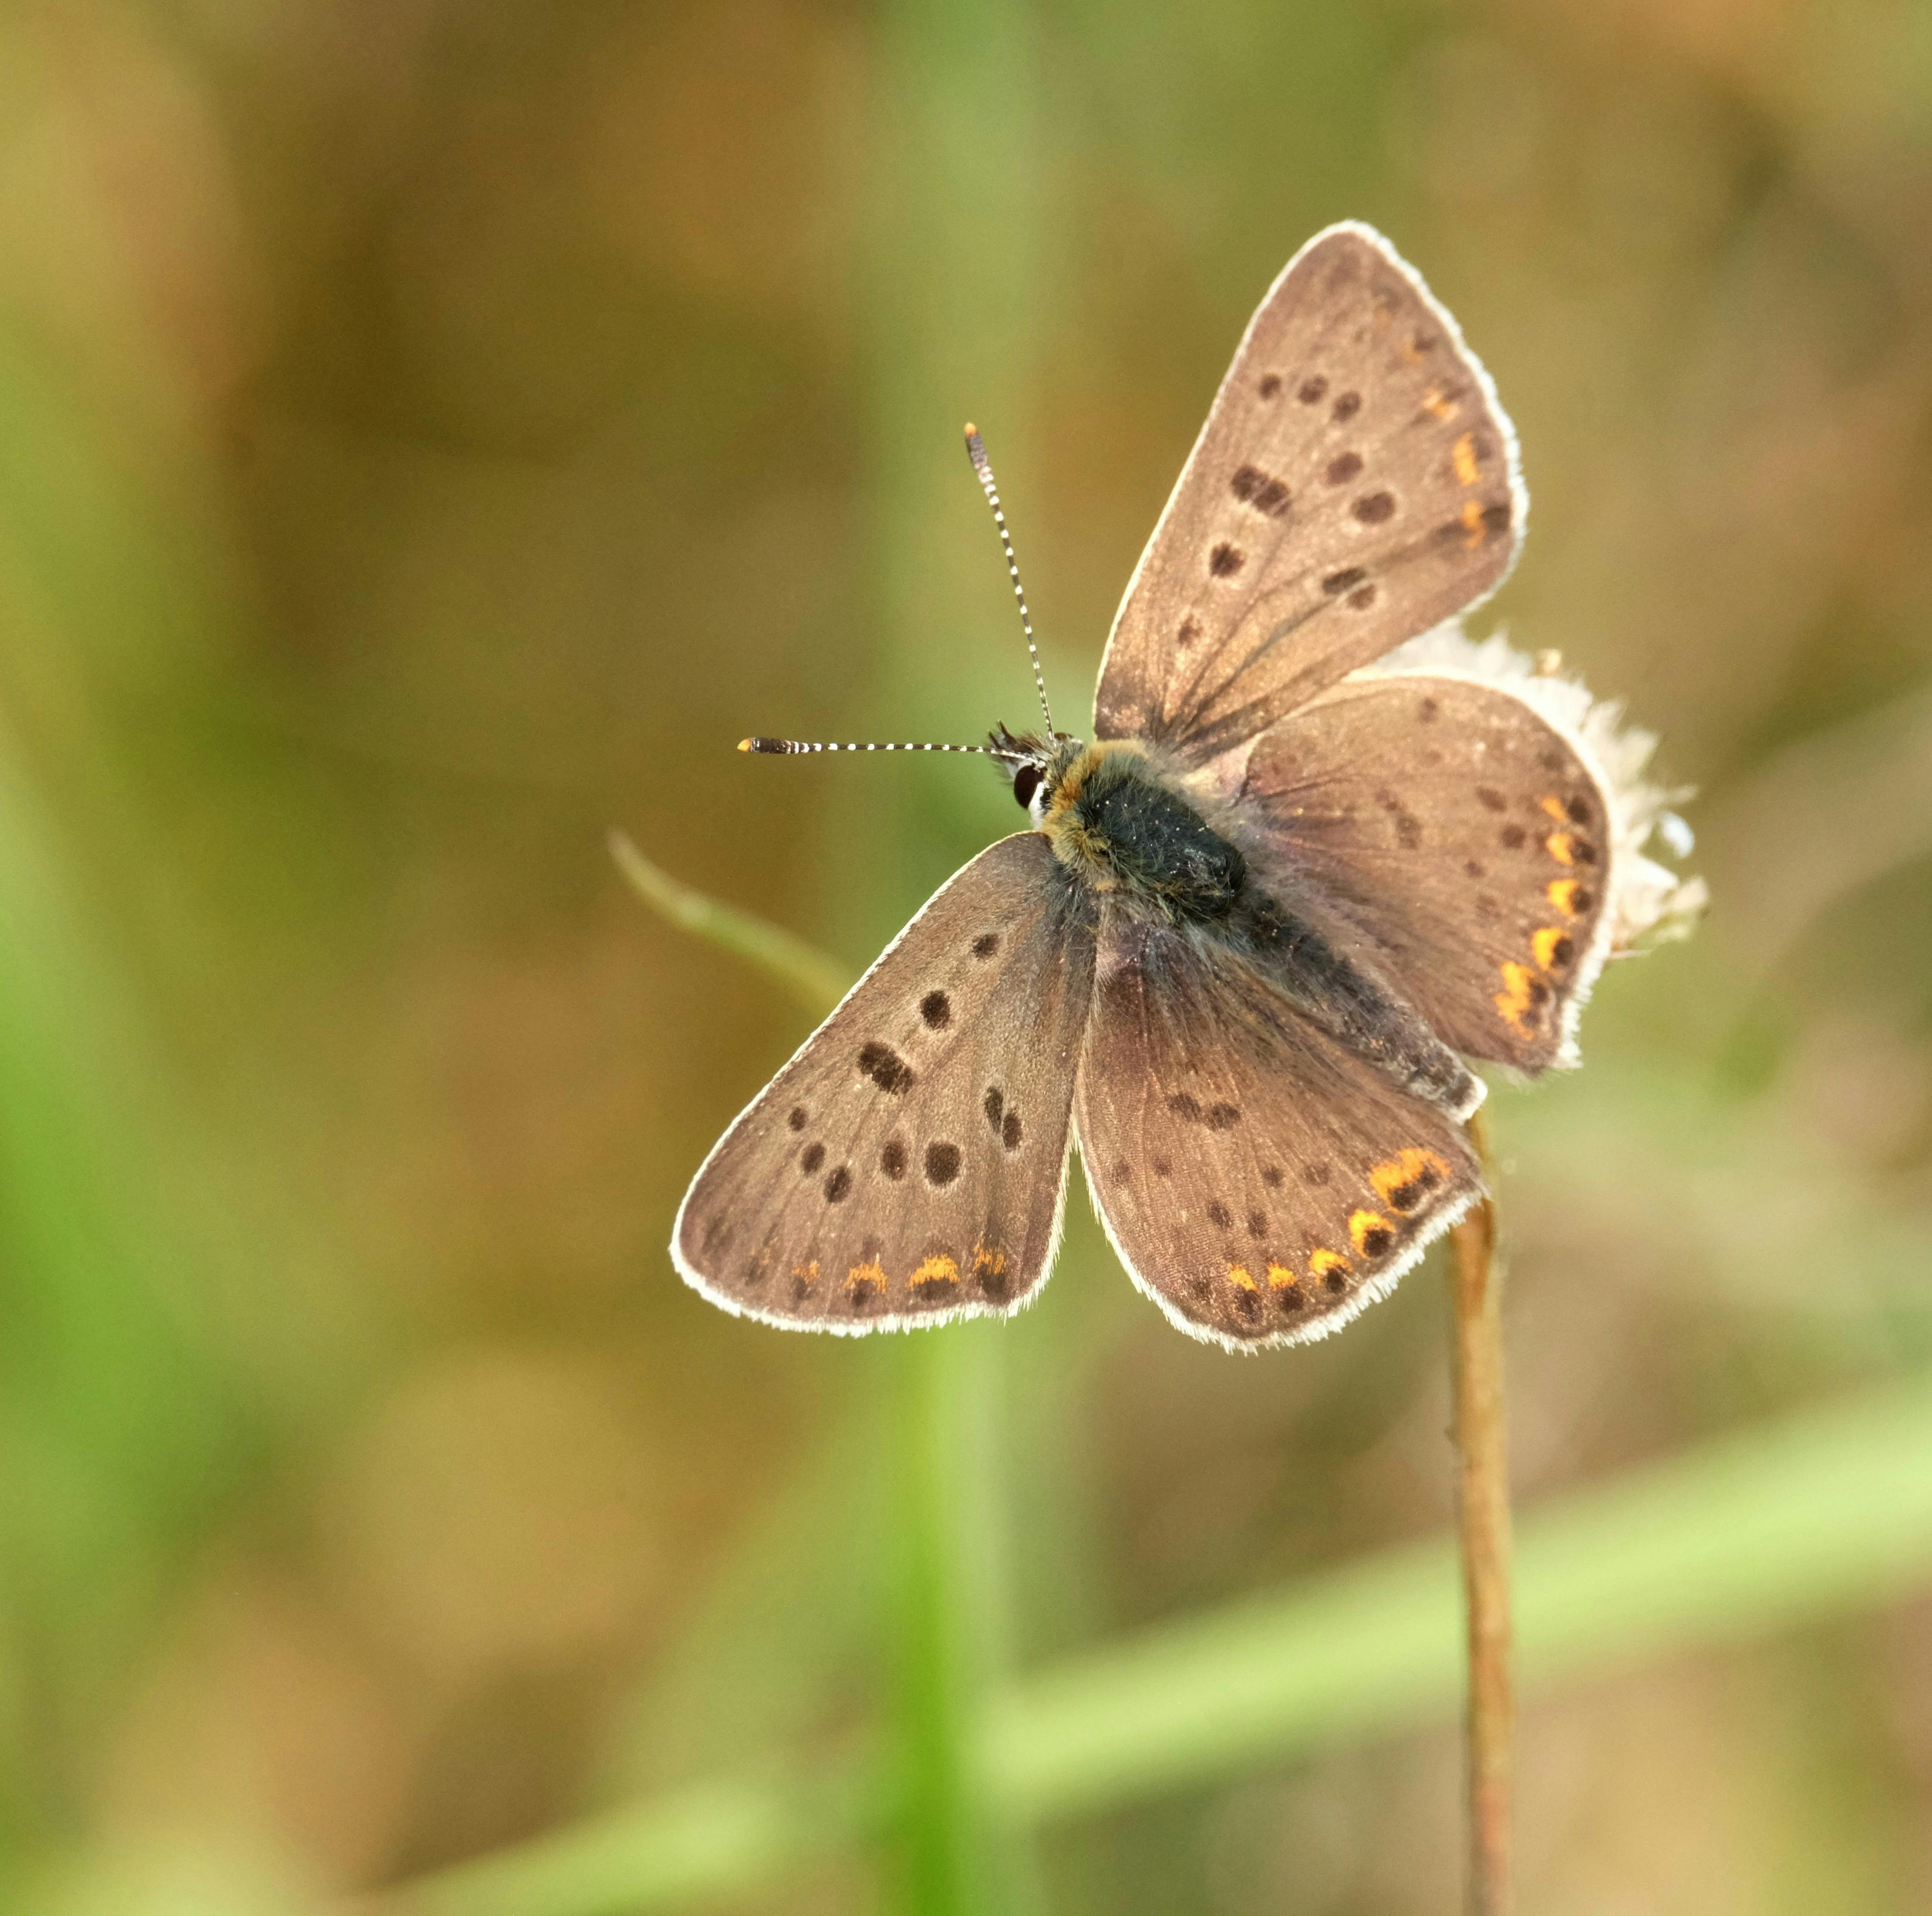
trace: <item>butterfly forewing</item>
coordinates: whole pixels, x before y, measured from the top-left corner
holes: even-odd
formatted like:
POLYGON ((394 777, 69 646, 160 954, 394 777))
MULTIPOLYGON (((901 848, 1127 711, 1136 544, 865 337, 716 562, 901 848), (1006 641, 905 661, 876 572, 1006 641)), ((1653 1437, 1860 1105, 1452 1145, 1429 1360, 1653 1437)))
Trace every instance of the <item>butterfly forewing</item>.
POLYGON ((1351 678, 1276 726, 1253 746, 1243 787, 1293 879, 1333 903, 1366 939, 1369 955, 1448 1045, 1466 1054, 1535 1072, 1564 1058, 1576 1009, 1600 966, 1609 928, 1604 910, 1614 856, 1609 793, 1582 749, 1527 701, 1496 684, 1425 673, 1390 673, 1351 678))
POLYGON ((1378 234, 1350 224, 1321 234, 1290 262, 1255 316, 1118 612, 1100 674, 1095 724, 1101 738, 1139 736, 1170 745, 1196 763, 1213 759, 1336 680, 1493 590, 1514 560, 1526 509, 1512 430, 1488 379, 1450 317, 1378 234))
POLYGON ((1094 946, 1091 907, 1039 835, 1022 833, 988 847, 940 891, 722 1140, 696 1178, 678 1217, 674 1251, 686 1280, 726 1308, 791 1327, 857 1332, 966 1313, 1003 1313, 1024 1302, 1046 1274, 1058 1231, 1074 1071, 1090 995, 1094 946))
POLYGON ((1463 1211, 1480 1188, 1474 1160, 1460 1131, 1436 1108, 1406 1093, 1302 1017, 1226 949, 1163 926, 1112 915, 1103 922, 1093 1009, 1076 1096, 1076 1126, 1089 1186, 1109 1236, 1137 1283, 1190 1333, 1245 1347, 1320 1337, 1387 1291, 1429 1240, 1463 1211))

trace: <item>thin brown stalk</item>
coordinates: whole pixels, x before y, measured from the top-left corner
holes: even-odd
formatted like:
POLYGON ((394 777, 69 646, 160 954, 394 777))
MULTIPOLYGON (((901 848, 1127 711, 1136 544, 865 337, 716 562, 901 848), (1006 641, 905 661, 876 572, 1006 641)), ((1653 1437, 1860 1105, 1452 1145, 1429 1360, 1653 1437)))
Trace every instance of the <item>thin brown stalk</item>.
MULTIPOLYGON (((1466 1722, 1468 1832, 1466 1909, 1471 1916, 1506 1916, 1510 1907, 1510 1848, 1514 1705, 1511 1681, 1510 1525, 1495 1207, 1486 1197, 1451 1232, 1449 1282, 1453 1324, 1454 1436, 1458 1455, 1457 1507, 1466 1596, 1468 1681, 1466 1722)), ((1486 1126, 1479 1112, 1468 1127, 1486 1180, 1494 1182, 1486 1126)))

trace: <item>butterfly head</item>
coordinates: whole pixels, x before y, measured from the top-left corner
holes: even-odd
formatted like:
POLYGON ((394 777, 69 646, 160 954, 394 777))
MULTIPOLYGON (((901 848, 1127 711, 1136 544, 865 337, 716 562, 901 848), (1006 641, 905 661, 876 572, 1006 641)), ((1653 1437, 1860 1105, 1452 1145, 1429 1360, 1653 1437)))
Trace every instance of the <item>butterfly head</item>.
POLYGON ((1015 801, 1025 809, 1036 829, 1042 825, 1054 793, 1066 774, 1085 749, 1082 742, 1066 733, 1011 733, 1003 724, 989 734, 987 750, 1010 778, 1015 801))

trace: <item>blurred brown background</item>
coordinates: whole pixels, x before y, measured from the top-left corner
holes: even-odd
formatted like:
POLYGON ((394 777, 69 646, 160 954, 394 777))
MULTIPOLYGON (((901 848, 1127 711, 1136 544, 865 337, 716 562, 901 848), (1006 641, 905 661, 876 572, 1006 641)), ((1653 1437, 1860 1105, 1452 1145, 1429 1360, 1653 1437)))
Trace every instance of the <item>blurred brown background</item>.
MULTIPOLYGON (((1705 935, 1606 977, 1583 1029, 1588 1071, 1498 1104, 1510 1237, 1516 1474, 1526 1504, 1814 1401, 1918 1375, 1932 1335, 1932 15, 1884 0, 1036 8, 413 0, 106 1, 0 9, 0 1774, 10 1903, 37 1912, 300 1910, 513 1842, 725 1759, 862 1720, 877 1691, 875 1351, 735 1324, 683 1289, 664 1253, 675 1201, 706 1148, 808 1022, 770 982, 650 917, 605 853, 615 823, 676 875, 802 931, 856 966, 965 853, 1018 821, 999 785, 970 763, 752 763, 740 735, 971 738, 1031 699, 998 552, 956 439, 968 415, 988 433, 1064 715, 1078 727, 1112 608, 1255 299, 1310 232, 1351 214, 1382 226, 1457 314, 1519 424, 1534 505, 1527 554, 1492 619, 1628 700, 1686 784, 1717 910, 1705 935)), ((1024 1664, 1442 1527, 1448 1513, 1439 1292, 1429 1270, 1334 1344, 1240 1363, 1175 1337, 1114 1269, 1076 1197, 1065 1267, 1004 1346, 1013 1417, 1012 1654, 1024 1664)), ((1917 1910, 1932 1901, 1932 1598, 1892 1591, 1750 1648, 1672 1654, 1541 1698, 1524 1725, 1525 1907, 1578 1912, 1917 1910)), ((1456 1745, 1444 1727, 1067 1826, 1041 1845, 1051 1907, 1076 1912, 1439 1910, 1455 1881, 1456 1745)), ((758 1907, 872 1907, 859 1868, 758 1907)))

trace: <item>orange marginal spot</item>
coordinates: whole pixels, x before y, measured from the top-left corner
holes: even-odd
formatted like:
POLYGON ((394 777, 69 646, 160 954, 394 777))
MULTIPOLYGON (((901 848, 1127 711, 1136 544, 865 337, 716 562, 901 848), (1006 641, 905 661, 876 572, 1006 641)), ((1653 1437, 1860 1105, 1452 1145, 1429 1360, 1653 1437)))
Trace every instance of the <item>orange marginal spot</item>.
POLYGON ((1567 968, 1575 953, 1570 934, 1562 927, 1546 927, 1538 929, 1532 935, 1532 949, 1539 967, 1547 972, 1567 968))
POLYGON ((1388 1240, 1394 1235, 1394 1227, 1379 1213, 1360 1208, 1352 1213, 1348 1228, 1352 1241, 1358 1254, 1378 1255, 1381 1249, 1386 1249, 1388 1240), (1378 1234, 1382 1237, 1384 1242, 1372 1252, 1368 1246, 1371 1237, 1378 1234))
POLYGON ((1550 855, 1561 864, 1568 867, 1574 862, 1574 838, 1569 832, 1557 832, 1551 834, 1546 841, 1546 847, 1550 855))
POLYGON ((793 1277, 808 1285, 816 1281, 820 1273, 819 1262, 814 1259, 808 1262, 795 1264, 792 1268, 791 1274, 793 1277))
POLYGON ((1540 800, 1540 807, 1545 813, 1560 825, 1568 821, 1568 815, 1562 801, 1554 796, 1547 796, 1540 800))
POLYGON ((1332 1274, 1346 1273, 1350 1267, 1348 1260, 1340 1254, 1322 1248, 1312 1253, 1310 1260, 1310 1276, 1318 1281, 1324 1281, 1332 1274))
POLYGON ((1556 908, 1571 916, 1577 916, 1580 908, 1576 900, 1582 889, 1580 881, 1574 879, 1552 880, 1546 888, 1546 894, 1551 902, 1556 908))
POLYGON ((862 1284, 868 1282, 875 1284, 883 1293, 886 1284, 886 1274, 876 1259, 850 1267, 845 1283, 848 1289, 855 1289, 862 1284))
POLYGON ((1456 441, 1452 451, 1452 459, 1456 475, 1460 484, 1466 487, 1472 487, 1478 482, 1480 475, 1472 433, 1466 433, 1456 441))
POLYGON ((1254 1278, 1244 1267, 1237 1264, 1230 1264, 1226 1273, 1228 1281, 1238 1288, 1252 1291, 1258 1288, 1254 1278))
POLYGON ((1298 1281, 1296 1275, 1292 1268, 1279 1262, 1271 1261, 1267 1267, 1266 1275, 1270 1286, 1276 1289, 1286 1288, 1294 1285, 1298 1281))
POLYGON ((1468 535, 1466 542, 1472 549, 1482 544, 1486 535, 1480 504, 1474 498, 1466 499, 1460 517, 1468 535))
POLYGON ((973 1255, 973 1267, 975 1276, 1004 1276, 1007 1268, 1007 1258, 1004 1250, 997 1246, 988 1246, 982 1243, 976 1246, 973 1255))
POLYGON ((1421 403, 1424 409, 1438 421, 1446 420, 1454 415, 1456 409, 1454 403, 1448 400, 1439 387, 1432 387, 1424 396, 1421 403))
POLYGON ((1370 1180, 1383 1202, 1390 1202, 1394 1194, 1408 1190, 1427 1174, 1433 1173, 1429 1187, 1448 1177, 1449 1166, 1436 1153, 1418 1147, 1405 1147, 1396 1157, 1372 1168, 1370 1180))
POLYGON ((956 1261, 949 1255, 942 1252, 928 1256, 911 1275, 908 1281, 914 1285, 936 1282, 943 1282, 956 1284, 959 1280, 959 1271, 956 1261))
POLYGON ((1505 991, 1496 995, 1494 1001, 1502 1018, 1527 1040, 1536 1036, 1527 1021, 1534 1004, 1531 988, 1534 977, 1528 967, 1514 961, 1504 961, 1501 967, 1505 991))

